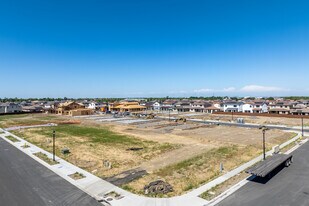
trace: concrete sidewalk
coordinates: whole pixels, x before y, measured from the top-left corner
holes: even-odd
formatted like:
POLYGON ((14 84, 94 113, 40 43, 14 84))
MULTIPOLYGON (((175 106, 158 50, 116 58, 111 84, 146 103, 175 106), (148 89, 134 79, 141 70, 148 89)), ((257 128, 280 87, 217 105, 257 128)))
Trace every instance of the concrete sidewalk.
POLYGON ((7 131, 17 130, 22 129, 34 128, 41 127, 46 127, 57 126, 57 124, 53 123, 49 123, 47 124, 36 125, 26 126, 18 126, 6 128, 4 129, 7 131))
MULTIPOLYGON (((60 163, 55 165, 50 165, 45 162, 34 155, 34 153, 41 152, 45 154, 50 158, 52 158, 52 154, 30 143, 7 131, 1 132, 0 128, 0 136, 20 150, 45 166, 63 178, 98 200, 103 200, 113 206, 185 206, 205 206, 210 202, 198 197, 199 195, 217 185, 222 183, 232 177, 256 163, 262 159, 262 155, 221 176, 206 184, 183 195, 169 198, 152 198, 136 195, 115 186, 88 172, 77 167, 58 157, 55 159, 60 163), (86 178, 75 180, 68 176, 76 172, 82 173, 86 178), (115 192, 122 196, 120 199, 116 199, 110 196, 105 195, 111 192, 115 192), (19 142, 12 142, 5 137, 9 135, 12 136, 19 140, 19 142), (25 149, 21 147, 25 144, 31 146, 25 149)), ((279 146, 283 147, 298 139, 300 135, 299 133, 297 136, 279 146)), ((270 150, 267 154, 268 155, 272 154, 270 150)))

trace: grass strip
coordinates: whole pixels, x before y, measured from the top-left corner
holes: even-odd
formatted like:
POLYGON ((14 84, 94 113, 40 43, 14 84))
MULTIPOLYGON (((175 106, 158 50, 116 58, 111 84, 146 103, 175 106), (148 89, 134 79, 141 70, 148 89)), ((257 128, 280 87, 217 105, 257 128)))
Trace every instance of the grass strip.
POLYGON ((6 136, 6 138, 13 142, 19 142, 21 141, 16 138, 10 135, 11 136, 6 136))
POLYGON ((60 164, 58 163, 60 162, 54 161, 45 154, 41 152, 40 152, 33 154, 50 165, 60 164))

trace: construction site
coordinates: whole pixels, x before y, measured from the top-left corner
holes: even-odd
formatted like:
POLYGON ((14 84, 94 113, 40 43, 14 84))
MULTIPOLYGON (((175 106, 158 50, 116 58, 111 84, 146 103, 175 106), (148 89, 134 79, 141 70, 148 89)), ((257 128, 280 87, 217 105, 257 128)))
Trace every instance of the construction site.
MULTIPOLYGON (((245 128, 234 126, 226 126, 218 124, 206 124, 202 122, 196 122, 189 120, 193 118, 201 120, 236 121, 236 118, 228 115, 196 114, 190 113, 186 114, 166 113, 162 114, 142 113, 132 113, 130 114, 106 114, 70 117, 47 114, 35 114, 4 116, 0 116, 0 127, 5 128, 51 123, 56 124, 49 127, 19 128, 10 132, 48 151, 52 152, 52 143, 51 138, 54 130, 56 134, 56 154, 60 157, 79 167, 84 169, 101 178, 134 193, 154 197, 169 197, 183 194, 221 175, 254 158, 262 153, 262 132, 256 128, 245 128), (65 154, 61 152, 65 147, 69 152, 65 154)), ((267 132, 266 146, 267 150, 294 137, 296 133, 272 129, 267 132)), ((278 119, 263 117, 244 117, 245 122, 260 124, 282 124, 294 126, 300 125, 293 119, 278 119)), ((306 119, 305 124, 309 123, 306 119)))

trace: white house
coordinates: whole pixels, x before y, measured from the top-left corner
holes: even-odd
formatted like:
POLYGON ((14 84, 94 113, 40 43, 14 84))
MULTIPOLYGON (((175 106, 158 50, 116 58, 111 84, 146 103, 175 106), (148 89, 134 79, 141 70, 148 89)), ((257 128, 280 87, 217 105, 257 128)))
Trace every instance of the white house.
POLYGON ((226 112, 242 112, 243 110, 243 102, 231 101, 227 101, 229 102, 225 102, 223 105, 223 111, 226 112))
POLYGON ((160 111, 161 107, 161 104, 159 102, 155 102, 152 104, 153 110, 158 111, 160 111))
POLYGON ((253 113, 268 113, 268 105, 264 102, 255 102, 253 105, 253 113))
POLYGON ((92 103, 89 103, 87 108, 95 110, 97 108, 98 104, 99 103, 94 102, 90 102, 92 103))
POLYGON ((253 113, 253 103, 244 103, 242 107, 242 112, 245 113, 253 113))
POLYGON ((17 113, 22 112, 22 108, 19 104, 13 103, 3 103, 1 104, 0 105, 0 114, 9 113, 17 113))

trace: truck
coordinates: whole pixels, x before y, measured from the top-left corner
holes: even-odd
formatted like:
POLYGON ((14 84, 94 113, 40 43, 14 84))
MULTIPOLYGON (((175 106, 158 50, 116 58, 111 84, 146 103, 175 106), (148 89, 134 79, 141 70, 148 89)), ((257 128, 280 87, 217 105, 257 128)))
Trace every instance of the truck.
POLYGON ((248 169, 248 170, 245 172, 262 178, 266 177, 270 178, 273 171, 280 166, 284 166, 286 167, 290 166, 293 161, 293 155, 289 154, 275 154, 265 160, 248 169))

